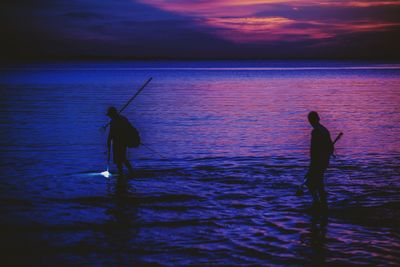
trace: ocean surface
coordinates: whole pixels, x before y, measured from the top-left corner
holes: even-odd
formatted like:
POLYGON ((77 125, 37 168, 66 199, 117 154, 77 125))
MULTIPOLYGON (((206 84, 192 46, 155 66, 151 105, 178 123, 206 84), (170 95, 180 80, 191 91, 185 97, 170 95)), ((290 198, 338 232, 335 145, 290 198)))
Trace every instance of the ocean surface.
MULTIPOLYGON (((145 61, 141 62, 92 62, 0 65, 0 252, 3 266, 143 266, 149 265, 176 266, 194 265, 265 266, 322 266, 353 265, 396 266, 400 262, 400 63, 343 61, 145 61), (308 193, 298 198, 295 193, 307 170, 311 128, 306 117, 310 110, 319 111, 322 123, 330 130, 333 139, 341 132, 345 134, 336 146, 336 156, 326 174, 329 208, 328 214, 316 214, 309 210, 311 199, 308 193), (135 176, 117 180, 116 174, 106 179, 100 173, 106 170, 106 133, 100 128, 109 121, 105 114, 110 104, 120 108, 150 76, 152 81, 123 113, 140 132, 144 146, 129 151, 129 157, 136 170, 135 176)), ((115 173, 115 165, 110 170, 115 173)))

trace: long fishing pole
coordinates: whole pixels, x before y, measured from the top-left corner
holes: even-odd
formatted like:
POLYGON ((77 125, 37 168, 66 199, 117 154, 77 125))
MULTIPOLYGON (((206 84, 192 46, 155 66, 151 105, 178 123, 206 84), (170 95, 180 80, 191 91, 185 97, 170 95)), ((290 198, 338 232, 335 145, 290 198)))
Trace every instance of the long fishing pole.
POLYGON ((131 97, 127 102, 119 111, 119 113, 122 113, 123 110, 136 98, 147 85, 148 84, 149 84, 152 79, 152 77, 150 77, 142 86, 137 92, 134 96, 131 97))
POLYGON ((172 162, 170 159, 164 156, 158 152, 147 145, 141 142, 140 144, 147 149, 157 155, 164 159, 169 161, 172 162))
POLYGON ((340 140, 339 139, 343 136, 343 132, 340 132, 333 142, 333 144, 334 146, 336 142, 340 140))
MULTIPOLYGON (((152 79, 152 77, 150 77, 139 89, 126 103, 119 111, 119 113, 122 113, 125 109, 125 108, 129 106, 129 105, 144 89, 150 82, 152 79)), ((106 129, 110 124, 110 122, 109 122, 101 128, 105 131, 106 129)))
MULTIPOLYGON (((333 147, 337 141, 343 136, 343 132, 340 132, 333 142, 333 147)), ((333 155, 332 153, 333 157, 337 158, 336 157, 336 156, 334 152, 333 151, 333 155)))

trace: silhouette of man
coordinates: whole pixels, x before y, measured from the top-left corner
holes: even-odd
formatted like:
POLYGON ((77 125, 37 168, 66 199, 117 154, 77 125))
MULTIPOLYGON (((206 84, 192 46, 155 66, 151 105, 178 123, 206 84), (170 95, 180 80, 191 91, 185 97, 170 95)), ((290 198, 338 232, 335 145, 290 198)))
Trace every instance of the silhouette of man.
POLYGON ((119 114, 115 107, 110 107, 108 110, 106 115, 111 119, 110 125, 110 129, 107 142, 108 152, 108 160, 110 160, 110 155, 111 145, 112 143, 113 159, 114 163, 117 165, 118 171, 118 175, 123 176, 123 163, 127 167, 130 173, 134 173, 131 165, 127 159, 126 155, 127 151, 127 141, 129 130, 130 124, 127 118, 119 114))
POLYGON ((329 165, 330 158, 333 153, 333 144, 331 139, 330 132, 320 123, 320 119, 318 113, 312 110, 308 115, 309 122, 313 128, 312 133, 310 152, 310 163, 308 172, 306 176, 307 178, 306 184, 312 196, 313 200, 313 207, 317 208, 318 207, 327 208, 327 194, 324 187, 324 174, 329 165))

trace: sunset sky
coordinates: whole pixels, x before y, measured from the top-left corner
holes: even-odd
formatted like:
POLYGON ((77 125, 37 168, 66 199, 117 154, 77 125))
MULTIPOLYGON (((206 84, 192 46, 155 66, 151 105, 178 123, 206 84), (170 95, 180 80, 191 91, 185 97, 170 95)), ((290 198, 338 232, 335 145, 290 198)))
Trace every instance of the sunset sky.
POLYGON ((400 42, 400 1, 361 1, 244 0, 117 0, 110 1, 92 0, 7 0, 2 2, 0 14, 2 41, 2 55, 9 57, 89 57, 186 58, 304 58, 325 57, 329 58, 344 57, 369 58, 400 58, 399 48, 400 42))

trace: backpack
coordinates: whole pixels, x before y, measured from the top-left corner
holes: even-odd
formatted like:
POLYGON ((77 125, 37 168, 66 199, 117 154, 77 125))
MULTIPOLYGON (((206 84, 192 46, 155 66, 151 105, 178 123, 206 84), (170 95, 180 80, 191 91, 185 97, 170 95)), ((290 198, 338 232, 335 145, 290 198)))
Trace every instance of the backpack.
POLYGON ((141 141, 139 133, 137 129, 131 125, 130 124, 127 130, 126 143, 127 147, 132 148, 138 148, 141 143, 141 141))

